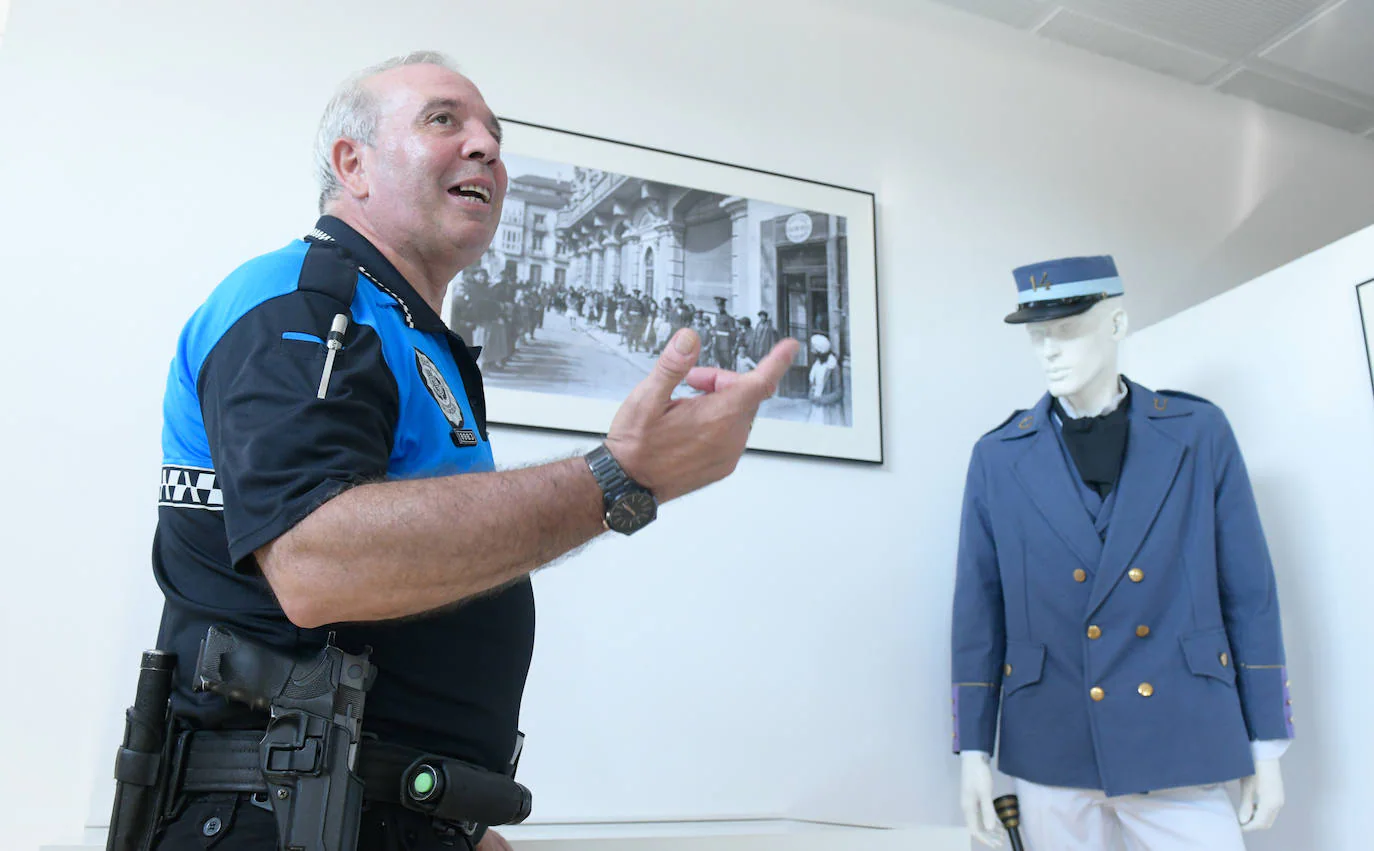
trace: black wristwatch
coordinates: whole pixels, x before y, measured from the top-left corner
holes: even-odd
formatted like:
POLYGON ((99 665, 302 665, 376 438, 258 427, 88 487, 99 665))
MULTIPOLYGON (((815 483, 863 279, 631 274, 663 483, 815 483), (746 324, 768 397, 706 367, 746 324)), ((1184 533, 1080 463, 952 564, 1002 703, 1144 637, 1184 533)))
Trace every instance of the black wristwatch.
POLYGON ((656 519, 657 502, 652 493, 628 476, 604 443, 585 455, 586 461, 603 494, 603 521, 607 529, 629 536, 656 519))

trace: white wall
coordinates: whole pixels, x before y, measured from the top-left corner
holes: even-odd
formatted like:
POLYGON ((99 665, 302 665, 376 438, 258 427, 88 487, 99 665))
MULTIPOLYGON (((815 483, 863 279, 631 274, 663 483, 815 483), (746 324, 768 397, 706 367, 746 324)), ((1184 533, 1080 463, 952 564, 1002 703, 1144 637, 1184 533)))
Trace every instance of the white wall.
POLYGON ((1368 676, 1369 601, 1374 595, 1369 525, 1374 513, 1374 396, 1355 292, 1356 284, 1374 278, 1374 228, 1369 228, 1172 318, 1129 339, 1126 371, 1149 386, 1183 389, 1219 403, 1232 422, 1249 469, 1276 567, 1297 738, 1281 762, 1289 802, 1274 829, 1251 845, 1252 850, 1309 848, 1336 851, 1366 847, 1357 815, 1365 812, 1371 749, 1368 720, 1374 689, 1368 676))
MULTIPOLYGON (((165 0, 128 4, 17 0, 0 57, 0 263, 12 317, 0 339, 6 404, 0 410, 0 444, 8 448, 0 508, 7 576, 2 637, 22 661, 3 691, 1 830, 8 848, 63 841, 107 811, 111 747, 132 688, 137 652, 154 638, 159 600, 148 570, 163 377, 179 325, 215 282, 239 261, 299 235, 314 219, 308 148, 319 108, 342 75, 377 58, 424 45, 456 53, 500 114, 878 192, 886 464, 883 468, 749 456, 730 481, 669 506, 660 522, 632 541, 606 541, 537 578, 541 626, 523 722, 531 743, 522 767, 543 820, 787 816, 879 824, 957 824, 957 763, 948 755, 948 611, 960 487, 971 442, 1041 390, 1022 336, 999 321, 1013 301, 1010 267, 1065 253, 1114 252, 1133 292, 1138 324, 1196 299, 1195 271, 1219 262, 1211 287, 1234 284, 1288 241, 1322 243, 1374 218, 1374 146, 1354 138, 935 8, 892 20, 853 2, 455 2, 187 4, 165 0), (1294 185, 1324 200, 1291 219, 1282 239, 1256 239, 1243 223, 1294 185), (685 555, 687 541, 711 547, 712 557, 685 555)), ((555 435, 498 430, 498 460, 509 465, 564 453, 587 442, 555 435)), ((1296 661, 1322 661, 1298 644, 1296 661)))

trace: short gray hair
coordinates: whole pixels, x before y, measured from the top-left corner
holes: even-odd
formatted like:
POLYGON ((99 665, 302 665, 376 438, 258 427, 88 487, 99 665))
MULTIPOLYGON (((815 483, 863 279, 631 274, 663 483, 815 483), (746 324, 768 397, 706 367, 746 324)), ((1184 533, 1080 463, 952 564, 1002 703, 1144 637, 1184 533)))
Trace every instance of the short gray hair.
POLYGON ((342 84, 326 106, 317 131, 314 150, 315 169, 320 191, 318 205, 321 212, 342 187, 333 168, 331 150, 337 139, 347 138, 364 145, 372 146, 379 117, 375 94, 365 85, 369 79, 387 70, 408 65, 425 64, 435 65, 459 73, 456 64, 443 53, 432 51, 416 51, 400 56, 393 57, 357 72, 342 84))

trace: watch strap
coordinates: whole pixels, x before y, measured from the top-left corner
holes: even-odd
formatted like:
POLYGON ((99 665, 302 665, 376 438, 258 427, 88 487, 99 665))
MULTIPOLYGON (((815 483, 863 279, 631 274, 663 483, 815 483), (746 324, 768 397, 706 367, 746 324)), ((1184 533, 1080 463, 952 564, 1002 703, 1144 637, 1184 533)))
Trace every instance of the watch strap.
POLYGON ((585 456, 588 465, 603 494, 603 505, 607 507, 616 496, 628 486, 635 484, 613 456, 606 444, 602 443, 585 456))

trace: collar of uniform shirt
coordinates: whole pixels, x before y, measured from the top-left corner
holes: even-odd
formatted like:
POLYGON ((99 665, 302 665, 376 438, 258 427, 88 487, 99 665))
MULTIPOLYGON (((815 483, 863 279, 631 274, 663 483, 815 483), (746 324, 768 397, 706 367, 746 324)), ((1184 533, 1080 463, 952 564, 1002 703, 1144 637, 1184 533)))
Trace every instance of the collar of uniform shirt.
POLYGON ((1118 390, 1114 397, 1103 407, 1095 412, 1079 412, 1074 408, 1066 397, 1059 397, 1058 400, 1064 412, 1072 419, 1080 419, 1086 416, 1102 416, 1115 410, 1126 397, 1128 390, 1122 378, 1118 375, 1118 390))
POLYGON ((444 322, 384 255, 368 240, 339 218, 328 215, 320 217, 314 228, 326 234, 349 254, 353 260, 365 269, 365 274, 401 304, 404 311, 412 320, 411 324, 419 330, 430 332, 442 332, 450 330, 444 322))

